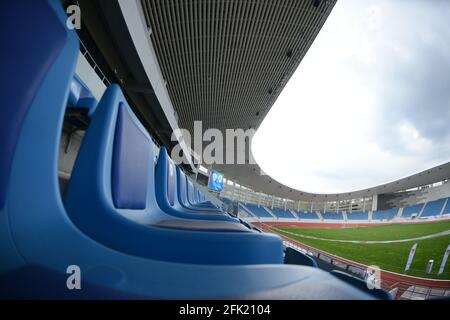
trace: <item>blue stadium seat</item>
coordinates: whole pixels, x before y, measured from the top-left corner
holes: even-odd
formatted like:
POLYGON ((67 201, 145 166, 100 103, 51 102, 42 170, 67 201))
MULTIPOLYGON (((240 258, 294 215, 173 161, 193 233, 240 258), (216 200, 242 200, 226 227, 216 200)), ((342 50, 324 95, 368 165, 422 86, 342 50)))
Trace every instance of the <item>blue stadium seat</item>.
POLYGON ((218 208, 211 203, 210 202, 200 203, 196 197, 197 190, 192 181, 186 176, 186 197, 189 207, 193 209, 203 211, 201 210, 214 211, 220 211, 222 210, 218 208))
POLYGON ((343 220, 343 217, 341 212, 325 212, 321 214, 324 219, 335 220, 343 220))
POLYGON ((442 213, 443 214, 450 214, 450 198, 447 198, 447 202, 445 207, 442 213))
POLYGON ((225 214, 221 209, 214 207, 203 207, 191 204, 188 199, 188 179, 182 170, 178 167, 176 168, 177 178, 177 191, 176 206, 183 210, 186 210, 190 212, 198 212, 196 213, 204 212, 218 214, 218 213, 225 214))
POLYGON ((374 211, 372 215, 372 220, 391 220, 396 216, 398 212, 398 208, 390 208, 392 209, 374 211))
MULTIPOLYGON (((148 182, 153 183, 154 154, 151 139, 130 109, 118 85, 111 85, 102 98, 81 146, 68 187, 65 205, 71 219, 86 235, 110 248, 133 255, 159 260, 188 263, 221 264, 277 263, 280 238, 254 233, 238 222, 237 226, 228 233, 220 232, 198 232, 185 227, 176 229, 178 225, 186 226, 176 219, 173 224, 161 223, 145 225, 136 221, 150 220, 153 215, 160 219, 162 214, 157 205, 148 198, 148 182), (242 245, 236 250, 231 244, 237 241, 242 245), (146 245, 149 241, 160 245, 146 245), (262 256, 257 252, 267 250, 262 256), (209 245, 214 240, 214 246, 209 245)), ((229 222, 224 229, 222 224, 216 224, 221 230, 234 227, 229 222)), ((156 190, 161 189, 166 190, 167 185, 155 186, 156 190)), ((199 221, 190 221, 187 226, 195 226, 199 221)), ((210 220, 209 225, 215 225, 210 220)))
POLYGON ((169 156, 166 149, 163 146, 160 151, 156 167, 156 182, 157 188, 155 188, 157 202, 160 208, 165 212, 175 217, 191 219, 212 220, 217 220, 233 222, 239 222, 239 220, 231 217, 224 213, 219 211, 200 211, 191 209, 190 207, 184 206, 180 200, 182 198, 181 194, 183 189, 179 185, 180 181, 185 181, 184 176, 181 180, 177 177, 181 171, 169 156))
POLYGON ((301 212, 297 213, 300 219, 319 219, 318 215, 314 212, 306 211, 305 212, 301 212))
POLYGON ((285 219, 297 219, 287 210, 286 210, 279 208, 274 208, 271 210, 278 218, 285 219))
POLYGON ((402 214, 403 217, 409 217, 413 215, 414 214, 419 214, 421 211, 424 205, 425 204, 415 204, 417 205, 407 206, 409 207, 404 207, 402 214))
POLYGON ((437 216, 440 215, 441 211, 443 208, 446 199, 445 198, 443 199, 439 199, 434 201, 430 201, 426 203, 420 216, 421 217, 437 216))
POLYGON ((362 211, 356 211, 352 212, 348 212, 347 215, 347 219, 350 220, 368 220, 368 212, 362 211))
POLYGON ((256 216, 262 218, 275 218, 261 206, 259 208, 257 205, 251 204, 250 203, 245 206, 256 216))

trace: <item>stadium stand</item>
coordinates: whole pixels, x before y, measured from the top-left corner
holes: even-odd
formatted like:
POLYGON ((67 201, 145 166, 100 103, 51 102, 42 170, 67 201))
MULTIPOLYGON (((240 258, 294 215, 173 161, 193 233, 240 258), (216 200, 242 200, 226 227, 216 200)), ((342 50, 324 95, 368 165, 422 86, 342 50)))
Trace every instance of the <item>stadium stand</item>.
MULTIPOLYGON (((74 298, 215 299, 221 298, 252 299, 392 299, 384 290, 368 291, 364 282, 341 272, 326 272, 319 269, 316 260, 306 253, 283 247, 282 237, 261 231, 266 220, 257 227, 226 212, 204 193, 203 189, 187 175, 191 173, 174 163, 165 146, 156 146, 153 137, 136 111, 124 88, 117 84, 108 85, 100 101, 96 100, 87 86, 74 71, 79 53, 79 41, 74 30, 66 28, 66 16, 59 0, 10 2, 0 14, 7 31, 20 24, 16 33, 2 32, 1 65, 3 72, 17 76, 1 80, 0 86, 5 103, 0 112, 0 142, 2 154, 0 160, 0 298, 74 298), (73 170, 64 193, 58 182, 58 151, 63 126, 66 122, 86 130, 73 170), (64 288, 67 278, 66 269, 75 262, 83 272, 83 291, 71 291, 64 288), (19 62, 17 56, 30 58, 19 62), (36 16, 41 23, 35 24, 36 16)), ((403 218, 418 214, 426 218, 450 213, 450 199, 445 198, 421 204, 411 205, 403 209, 403 218)), ((369 220, 369 212, 363 211, 347 212, 345 221, 342 212, 301 212, 294 212, 302 220, 332 220, 342 224, 348 220, 369 220)), ((261 205, 238 203, 251 219, 298 219, 291 211, 276 207, 270 210, 261 205)), ((395 218, 399 208, 372 212, 372 220, 389 221, 395 218)), ((301 207, 292 201, 284 201, 285 208, 301 207)), ((224 204, 238 204, 227 198, 222 198, 224 204)))
POLYGON ((274 218, 265 208, 261 206, 259 208, 257 205, 251 204, 247 204, 246 207, 256 216, 262 218, 274 218))
POLYGON ((306 211, 304 212, 298 212, 297 214, 299 217, 299 219, 319 219, 318 215, 314 212, 310 212, 306 211))
POLYGON ((447 198, 445 207, 444 208, 442 212, 443 216, 445 214, 450 214, 450 198, 447 198))
POLYGON ((282 219, 297 219, 289 211, 279 208, 274 208, 270 210, 273 211, 271 212, 279 218, 282 219))
POLYGON ((323 219, 334 220, 343 220, 343 216, 341 212, 323 212, 322 215, 323 219))
POLYGON ((445 203, 445 199, 438 199, 438 200, 427 202, 424 207, 420 215, 421 218, 425 217, 436 216, 440 215, 441 212, 445 203))
POLYGON ((150 138, 131 111, 118 86, 112 85, 101 99, 85 137, 71 178, 66 200, 63 207, 57 181, 57 154, 63 118, 78 51, 78 42, 74 32, 65 28, 66 17, 59 1, 10 2, 0 14, 8 29, 18 23, 24 27, 17 29, 25 34, 5 39, 0 61, 3 70, 15 72, 18 76, 6 81, 2 78, 2 89, 6 86, 11 90, 1 91, 6 102, 0 118, 3 138, 7 134, 10 148, 4 150, 1 165, 0 202, 0 298, 115 298, 252 297, 278 298, 289 297, 368 299, 373 297, 333 278, 330 274, 315 268, 299 266, 294 268, 283 265, 283 249, 280 237, 256 232, 236 233, 237 238, 223 233, 152 227, 130 219, 134 214, 145 217, 157 211, 156 202, 148 197, 155 191, 151 179, 154 167, 150 138), (83 290, 66 290, 66 269, 75 262, 83 272, 83 290), (15 59, 18 54, 25 56, 32 51, 34 55, 25 65, 15 59), (262 237, 268 240, 267 246, 258 239, 256 247, 248 246, 248 240, 262 237), (222 239, 229 243, 227 248, 218 246, 222 239), (222 264, 233 264, 242 266, 238 268, 228 268, 222 264), (29 192, 25 202, 22 195, 25 189, 29 192), (210 277, 217 279, 211 289, 210 277), (37 15, 41 24, 34 24, 37 15), (260 265, 253 268, 252 262, 260 265))
POLYGON ((402 216, 405 217, 409 217, 413 215, 413 214, 417 214, 418 215, 421 211, 424 205, 425 204, 417 204, 415 205, 414 205, 403 208, 402 216))
POLYGON ((368 220, 368 212, 362 211, 355 211, 353 212, 347 212, 347 219, 350 220, 368 220))
POLYGON ((398 208, 391 208, 393 209, 384 210, 374 211, 372 215, 372 220, 392 220, 396 215, 398 211, 398 208))

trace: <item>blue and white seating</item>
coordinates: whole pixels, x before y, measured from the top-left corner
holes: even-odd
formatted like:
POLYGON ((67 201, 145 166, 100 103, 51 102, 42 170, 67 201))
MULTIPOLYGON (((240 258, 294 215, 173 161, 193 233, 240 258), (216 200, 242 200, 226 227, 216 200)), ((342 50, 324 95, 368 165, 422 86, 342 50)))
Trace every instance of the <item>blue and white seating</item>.
POLYGON ((355 211, 351 212, 348 212, 347 215, 347 219, 350 220, 368 220, 368 212, 364 211, 355 211))
POLYGON ((324 219, 333 220, 343 220, 343 217, 341 212, 325 212, 321 214, 324 219))
POLYGON ((247 204, 246 207, 256 216, 260 218, 274 218, 264 207, 255 205, 253 204, 247 204))
POLYGON ((391 220, 396 216, 398 212, 398 208, 390 208, 392 209, 374 211, 372 214, 372 220, 391 220))
POLYGON ((309 211, 305 211, 303 212, 298 212, 297 215, 298 215, 300 219, 315 219, 313 220, 319 219, 318 215, 314 212, 309 211))
POLYGON ((296 219, 296 217, 294 217, 292 213, 291 213, 287 210, 285 210, 281 208, 275 208, 271 209, 272 213, 276 215, 278 218, 283 219, 296 219))
POLYGON ((447 198, 447 201, 445 206, 442 212, 443 215, 448 214, 450 214, 450 198, 447 198))
POLYGON ((445 203, 445 197, 444 199, 440 199, 432 201, 427 202, 420 215, 421 218, 425 217, 436 216, 440 215, 441 212, 445 203))
POLYGON ((425 204, 415 204, 417 205, 413 205, 405 207, 404 206, 402 213, 402 217, 410 217, 415 214, 418 215, 421 211, 424 205, 425 204))
POLYGON ((173 218, 155 206, 156 202, 151 195, 159 186, 151 184, 154 162, 149 137, 132 113, 118 86, 111 86, 98 104, 80 150, 64 204, 58 191, 57 158, 63 120, 78 51, 78 42, 75 32, 65 29, 66 16, 58 0, 38 1, 10 1, 0 12, 0 19, 4 24, 1 33, 3 47, 0 56, 0 68, 15 77, 1 79, 0 87, 4 103, 0 115, 0 138, 2 155, 0 162, 0 298, 80 298, 97 299, 120 298, 197 299, 201 298, 302 299, 372 299, 371 295, 361 291, 323 271, 308 267, 283 265, 282 243, 280 237, 252 232, 224 232, 188 230, 181 228, 147 225, 141 222, 173 218), (80 268, 82 276, 82 290, 67 290, 67 269, 72 266, 80 268))

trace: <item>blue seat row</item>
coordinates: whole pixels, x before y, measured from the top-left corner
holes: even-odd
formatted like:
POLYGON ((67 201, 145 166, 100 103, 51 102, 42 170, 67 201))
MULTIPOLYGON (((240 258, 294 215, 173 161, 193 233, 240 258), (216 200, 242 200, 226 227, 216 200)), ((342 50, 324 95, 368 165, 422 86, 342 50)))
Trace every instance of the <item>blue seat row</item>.
POLYGON ((314 212, 306 211, 302 212, 299 212, 297 213, 300 219, 319 219, 318 215, 314 212))
POLYGON ((0 298, 191 298, 250 298, 369 299, 373 297, 316 268, 283 265, 283 245, 278 236, 253 231, 204 200, 191 181, 175 166, 163 147, 157 157, 153 152, 152 139, 133 113, 118 85, 113 85, 107 89, 97 106, 82 143, 64 201, 59 192, 57 169, 58 151, 65 109, 68 102, 79 47, 75 31, 66 29, 66 16, 58 0, 10 1, 0 12, 0 18, 4 24, 1 33, 3 49, 1 53, 0 66, 7 74, 16 76, 1 80, 0 86, 4 102, 0 118, 0 136, 2 156, 0 162, 0 298), (81 269, 82 291, 66 289, 67 268, 74 265, 81 269))
POLYGON ((374 211, 372 215, 372 220, 391 220, 395 217, 398 212, 399 209, 397 208, 390 208, 392 209, 374 211))
POLYGON ((409 217, 413 215, 414 214, 419 214, 421 211, 424 205, 425 204, 417 204, 412 206, 404 207, 404 208, 402 212, 402 216, 405 217, 409 217))
POLYGON ((424 217, 435 216, 440 215, 446 200, 444 197, 443 199, 439 199, 434 201, 430 201, 426 203, 421 214, 420 213, 420 217, 424 217))
POLYGON ((445 206, 442 212, 442 214, 450 214, 450 198, 447 198, 447 201, 445 206))
POLYGON ((368 220, 368 212, 364 211, 356 211, 352 212, 348 212, 347 215, 347 219, 350 220, 368 220))
POLYGON ((274 208, 270 210, 279 218, 290 219, 295 219, 294 215, 287 210, 286 210, 279 208, 274 208))
POLYGON ((337 220, 343 220, 343 217, 341 212, 325 212, 321 214, 324 219, 337 220))
POLYGON ((70 90, 68 100, 68 107, 72 108, 76 108, 85 109, 90 118, 94 113, 98 102, 89 89, 86 84, 82 81, 78 75, 74 74, 74 76, 70 84, 70 90))
POLYGON ((247 204, 246 206, 252 213, 258 217, 265 218, 274 218, 263 206, 259 206, 252 204, 247 204))

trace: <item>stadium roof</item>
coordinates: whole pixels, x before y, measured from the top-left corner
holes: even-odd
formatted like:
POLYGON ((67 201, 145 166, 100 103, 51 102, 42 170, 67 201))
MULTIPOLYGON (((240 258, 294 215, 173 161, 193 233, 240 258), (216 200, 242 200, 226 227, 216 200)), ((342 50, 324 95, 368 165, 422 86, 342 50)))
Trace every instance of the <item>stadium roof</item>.
MULTIPOLYGON (((119 0, 119 5, 132 40, 152 87, 151 92, 156 95, 172 129, 185 128, 193 134, 194 121, 201 120, 204 128, 216 128, 224 132, 228 129, 241 128, 245 130, 251 128, 257 129, 290 78, 297 68, 331 12, 336 1, 305 0, 277 1, 163 1, 150 0, 134 1, 119 0)), ((294 190, 279 183, 267 175, 261 175, 261 170, 257 164, 213 165, 214 169, 224 173, 226 177, 256 191, 296 200, 330 201, 369 196, 378 193, 391 192, 439 181, 444 176, 450 176, 450 165, 446 164, 394 182, 369 189, 349 193, 333 194, 312 194, 294 190)), ((272 150, 282 156, 284 150, 272 150)))
MULTIPOLYGON (((226 129, 241 128, 245 130, 258 127, 308 50, 333 8, 335 1, 202 1, 186 2, 182 1, 166 2, 143 0, 141 3, 147 25, 151 33, 150 37, 174 108, 179 120, 179 127, 188 129, 193 137, 193 122, 201 119, 203 128, 216 128, 225 133, 226 129)), ((227 177, 257 189, 256 180, 268 178, 260 175, 260 168, 253 164, 213 165, 214 169, 221 171, 227 177)))

